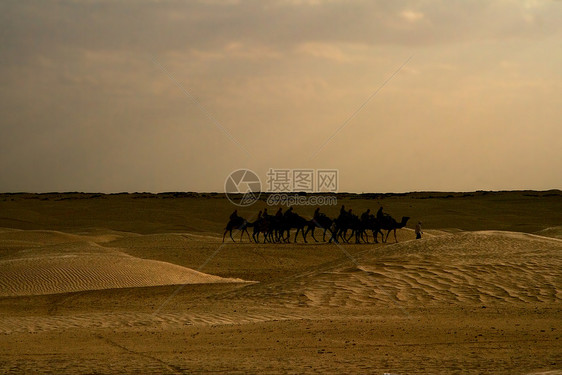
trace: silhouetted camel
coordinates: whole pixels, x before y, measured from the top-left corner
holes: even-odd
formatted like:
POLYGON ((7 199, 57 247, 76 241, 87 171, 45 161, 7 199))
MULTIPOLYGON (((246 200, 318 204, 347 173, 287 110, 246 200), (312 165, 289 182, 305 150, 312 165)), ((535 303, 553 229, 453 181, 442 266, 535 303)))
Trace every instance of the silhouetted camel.
POLYGON ((367 231, 371 231, 373 235, 374 241, 376 243, 378 243, 378 234, 381 233, 381 241, 384 241, 384 236, 381 230, 381 226, 378 220, 375 215, 369 214, 370 210, 368 210, 363 214, 362 214, 360 219, 353 215, 350 217, 348 217, 349 222, 348 227, 353 230, 352 235, 355 234, 357 244, 361 240, 369 244, 369 236, 367 231))
POLYGON ((295 235, 294 242, 296 242, 299 231, 300 231, 303 237, 305 244, 307 241, 305 236, 304 229, 309 222, 304 218, 297 214, 291 211, 285 213, 282 221, 281 238, 284 238, 283 233, 286 230, 289 238, 290 234, 290 230, 294 228, 297 229, 295 235))
POLYGON ((340 215, 334 221, 334 228, 332 232, 332 236, 329 242, 333 241, 337 243, 339 238, 348 243, 351 238, 355 235, 356 239, 356 243, 359 243, 360 241, 362 230, 361 222, 358 216, 350 212, 340 211, 340 215), (349 237, 346 237, 348 229, 352 231, 349 237))
POLYGON ((314 235, 315 228, 320 228, 324 230, 323 237, 324 242, 326 232, 330 230, 331 234, 329 242, 342 240, 347 243, 355 235, 355 243, 369 242, 369 236, 367 231, 372 231, 375 243, 378 243, 377 236, 380 232, 382 242, 386 242, 392 230, 397 243, 396 229, 404 228, 410 217, 403 217, 400 223, 389 215, 382 213, 382 206, 376 215, 369 214, 369 210, 362 214, 360 218, 350 211, 345 211, 343 205, 339 216, 333 220, 316 210, 313 220, 307 220, 289 209, 282 215, 278 212, 276 216, 268 215, 266 209, 263 216, 259 215, 257 220, 252 223, 237 215, 237 210, 232 214, 223 235, 223 242, 228 231, 233 242, 236 242, 232 235, 232 230, 241 230, 241 242, 245 231, 250 241, 259 242, 259 235, 263 232, 264 242, 290 242, 290 229, 297 229, 294 240, 296 243, 299 231, 301 232, 305 243, 307 242, 306 236, 311 230, 313 239, 318 242, 314 235), (249 236, 248 227, 253 227, 253 235, 249 236), (387 230, 386 237, 383 233, 382 229, 387 230), (351 234, 347 236, 349 229, 351 234))
POLYGON ((404 227, 409 219, 409 217, 404 216, 399 224, 395 219, 388 215, 385 215, 383 220, 380 223, 380 228, 386 230, 387 230, 386 238, 385 238, 383 242, 386 242, 391 231, 393 230, 396 243, 398 242, 397 240, 396 233, 396 229, 400 229, 404 227))
POLYGON ((369 230, 372 231, 375 243, 378 243, 378 239, 377 239, 379 232, 381 236, 381 241, 384 242, 384 235, 382 231, 381 230, 381 225, 380 223, 375 216, 376 215, 369 215, 366 220, 362 221, 363 227, 363 231, 365 235, 367 244, 369 242, 368 237, 367 231, 369 230))
POLYGON ((226 226, 225 231, 223 235, 223 244, 225 240, 226 233, 229 232, 231 238, 235 243, 235 241, 232 235, 232 230, 240 230, 241 234, 240 241, 242 241, 244 232, 247 234, 251 243, 251 238, 247 229, 249 227, 253 226, 253 223, 248 222, 247 220, 239 216, 235 215, 230 217, 230 219, 226 226))
POLYGON ((318 241, 314 235, 315 228, 319 228, 323 230, 323 240, 325 243, 325 237, 328 230, 331 232, 333 231, 331 230, 334 220, 323 214, 320 214, 308 222, 307 230, 304 235, 305 239, 309 232, 311 232, 312 237, 317 243, 318 241))
POLYGON ((252 237, 257 244, 259 241, 259 234, 263 232, 264 238, 264 242, 273 242, 274 221, 275 217, 270 215, 266 215, 260 218, 253 223, 254 228, 252 237))

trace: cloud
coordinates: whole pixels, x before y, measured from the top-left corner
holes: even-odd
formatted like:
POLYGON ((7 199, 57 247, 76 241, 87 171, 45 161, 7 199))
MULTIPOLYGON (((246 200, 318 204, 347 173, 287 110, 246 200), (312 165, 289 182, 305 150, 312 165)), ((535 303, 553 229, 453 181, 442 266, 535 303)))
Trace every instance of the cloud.
POLYGON ((401 17, 409 22, 415 22, 425 17, 423 13, 410 10, 405 10, 400 13, 401 17))
MULTIPOLYGON (((499 141, 524 148, 545 171, 543 181, 550 181, 560 168, 560 151, 553 146, 553 140, 560 139, 560 72, 561 8, 559 3, 509 0, 460 2, 419 0, 397 1, 358 0, 264 1, 102 0, 49 2, 30 0, 25 2, 9 1, 0 3, 0 112, 0 190, 75 190, 78 183, 87 190, 220 190, 229 169, 244 166, 265 169, 290 163, 302 168, 313 149, 321 144, 413 53, 414 57, 324 150, 316 161, 319 167, 340 167, 347 177, 347 189, 377 190, 380 181, 378 173, 365 173, 356 160, 375 160, 382 155, 398 155, 387 171, 389 190, 419 189, 432 180, 454 179, 454 159, 486 171, 486 158, 496 157, 511 171, 526 163, 522 156, 497 157, 497 150, 511 151, 499 141), (151 60, 155 57, 213 116, 256 156, 248 159, 151 60), (392 176, 402 170, 411 171, 412 160, 422 154, 432 176, 409 176, 412 185, 390 188, 408 179, 392 176), (530 123, 542 129, 529 145, 523 142, 530 123), (437 176, 446 154, 455 155, 446 165, 447 177, 437 176), (397 149, 413 150, 402 155, 397 149)), ((470 173, 456 176, 468 185, 470 173)))

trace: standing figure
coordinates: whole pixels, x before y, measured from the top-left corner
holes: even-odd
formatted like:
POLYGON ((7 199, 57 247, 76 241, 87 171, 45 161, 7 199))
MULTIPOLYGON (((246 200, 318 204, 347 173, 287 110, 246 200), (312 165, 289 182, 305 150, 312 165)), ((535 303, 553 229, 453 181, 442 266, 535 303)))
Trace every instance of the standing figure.
POLYGON ((423 234, 421 226, 422 224, 420 220, 415 227, 416 239, 421 239, 423 234))

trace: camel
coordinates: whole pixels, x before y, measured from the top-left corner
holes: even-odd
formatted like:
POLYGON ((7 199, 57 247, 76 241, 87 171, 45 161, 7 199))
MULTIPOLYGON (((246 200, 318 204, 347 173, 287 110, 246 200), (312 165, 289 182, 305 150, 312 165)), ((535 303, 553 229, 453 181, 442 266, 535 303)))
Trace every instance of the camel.
POLYGON ((259 241, 259 234, 263 232, 264 238, 264 243, 269 242, 274 242, 273 234, 275 227, 275 217, 270 215, 265 215, 254 222, 253 238, 256 243, 260 242, 259 241))
POLYGON ((367 231, 371 231, 374 239, 374 243, 378 243, 378 234, 380 233, 382 242, 384 239, 384 235, 381 230, 381 226, 375 215, 370 214, 365 217, 361 220, 360 234, 360 238, 367 243, 369 243, 369 236, 367 231))
POLYGON ((297 238, 299 231, 300 231, 306 244, 307 242, 304 229, 309 222, 304 218, 297 214, 291 211, 286 212, 282 221, 283 222, 281 230, 281 237, 284 238, 283 234, 286 230, 288 233, 288 238, 290 235, 290 230, 294 228, 297 229, 294 240, 295 244, 297 242, 297 238))
POLYGON ((314 232, 317 227, 323 230, 323 241, 326 241, 325 237, 328 230, 332 232, 331 228, 334 221, 324 214, 320 214, 308 222, 308 226, 306 231, 304 235, 306 237, 310 231, 313 239, 317 242, 319 241, 314 237, 314 232))
POLYGON ((223 235, 223 242, 224 244, 226 233, 228 232, 233 242, 236 242, 232 234, 232 230, 237 230, 241 231, 240 243, 242 241, 244 232, 248 235, 250 242, 252 241, 247 228, 252 226, 255 224, 249 222, 245 219, 239 216, 233 216, 229 221, 226 226, 225 231, 223 235))
POLYGON ((332 233, 328 242, 336 242, 340 239, 347 243, 355 234, 355 243, 363 242, 369 243, 369 236, 366 231, 372 231, 375 243, 378 243, 377 236, 380 232, 382 243, 387 242, 390 232, 394 232, 395 243, 398 243, 396 229, 404 228, 410 218, 405 216, 399 223, 389 215, 382 213, 382 206, 376 216, 365 212, 361 219, 350 211, 344 211, 343 206, 337 219, 331 219, 317 210, 313 219, 308 220, 295 213, 290 209, 286 211, 284 215, 269 216, 265 211, 264 216, 260 215, 256 221, 252 223, 237 215, 235 211, 227 224, 223 237, 223 243, 227 232, 229 232, 231 239, 236 242, 232 234, 233 230, 241 230, 240 242, 242 241, 244 232, 248 235, 249 240, 258 243, 260 233, 264 234, 264 242, 290 242, 290 229, 297 229, 294 240, 296 243, 299 231, 301 232, 305 243, 307 243, 307 235, 311 230, 313 239, 318 242, 314 235, 315 228, 320 228, 324 230, 323 241, 325 241, 325 235, 328 230, 332 233), (249 236, 248 227, 253 227, 253 235, 249 236), (351 229, 351 235, 347 236, 347 231, 351 229), (387 230, 386 237, 382 230, 387 230))
POLYGON ((359 243, 362 233, 362 225, 361 221, 358 216, 349 212, 340 212, 340 215, 334 221, 334 228, 332 232, 332 236, 329 242, 335 241, 334 242, 338 243, 338 238, 341 238, 344 242, 348 243, 351 238, 355 235, 356 239, 356 243, 359 243), (347 232, 350 228, 352 232, 349 237, 346 238, 347 232))
POLYGON ((387 242, 388 237, 391 231, 395 232, 394 233, 394 237, 397 244, 398 242, 396 235, 396 229, 400 229, 406 226, 407 222, 409 219, 409 217, 404 216, 399 224, 395 219, 388 215, 385 215, 383 219, 383 220, 380 221, 380 228, 386 230, 387 230, 386 238, 385 238, 383 242, 387 242))

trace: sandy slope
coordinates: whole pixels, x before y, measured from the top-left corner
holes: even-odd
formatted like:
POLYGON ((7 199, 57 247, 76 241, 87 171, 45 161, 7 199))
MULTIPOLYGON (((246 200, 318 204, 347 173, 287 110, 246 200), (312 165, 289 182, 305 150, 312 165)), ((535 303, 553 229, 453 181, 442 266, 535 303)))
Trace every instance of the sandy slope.
MULTIPOLYGON (((87 237, 53 231, 4 231, 0 236, 0 245, 3 251, 0 260, 0 296, 15 296, 63 293, 91 290, 185 284, 243 282, 239 279, 223 278, 203 273, 181 266, 165 262, 134 257, 121 252, 118 248, 104 247, 92 242, 84 242, 87 237)), ((110 240, 114 238, 109 235, 99 236, 95 239, 110 240)))
MULTIPOLYGON (((265 321, 308 316, 293 309, 305 307, 345 309, 349 312, 364 309, 401 309, 414 307, 487 306, 501 305, 524 306, 529 303, 559 305, 562 297, 562 240, 533 235, 509 232, 483 231, 429 236, 422 240, 409 240, 395 244, 369 245, 352 255, 343 246, 340 260, 318 265, 306 272, 284 278, 277 282, 250 285, 240 289, 213 297, 219 309, 206 317, 199 311, 172 313, 167 318, 147 316, 145 312, 128 311, 124 316, 107 314, 103 317, 87 316, 72 322, 69 326, 91 326, 93 321, 106 320, 107 325, 115 326, 124 321, 131 326, 137 320, 145 324, 152 319, 155 324, 192 324, 230 322, 265 321), (220 311, 222 301, 236 302, 254 310, 252 317, 220 311), (254 309, 266 303, 275 309, 254 309)), ((201 273, 194 270, 165 262, 143 259, 128 255, 113 247, 103 247, 94 243, 75 242, 34 248, 32 252, 17 252, 17 257, 0 261, 0 293, 4 296, 47 294, 100 289, 182 284, 243 282, 241 279, 225 278, 201 273)), ((175 234, 142 236, 111 242, 136 249, 160 245, 162 250, 185 244, 185 237, 175 234)), ((403 235, 409 239, 412 234, 405 230, 403 235)), ((67 326, 64 322, 58 321, 61 327, 67 326)))
POLYGON ((248 287, 236 293, 260 300, 284 301, 286 305, 342 308, 373 307, 457 306, 511 304, 515 306, 533 303, 560 304, 562 297, 562 240, 519 233, 485 231, 481 232, 467 232, 451 235, 435 236, 427 239, 410 241, 378 247, 335 263, 323 265, 316 270, 289 278, 278 283, 248 287))

